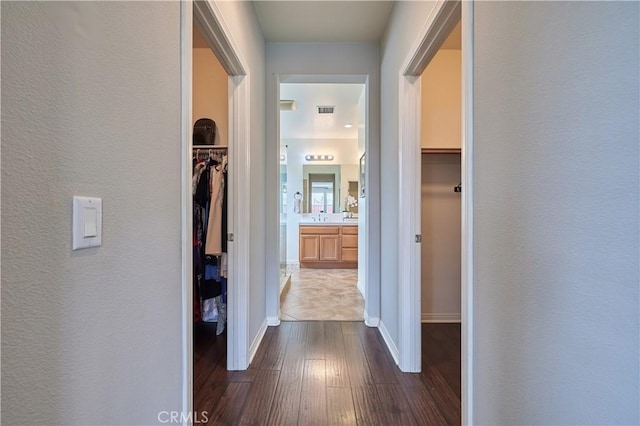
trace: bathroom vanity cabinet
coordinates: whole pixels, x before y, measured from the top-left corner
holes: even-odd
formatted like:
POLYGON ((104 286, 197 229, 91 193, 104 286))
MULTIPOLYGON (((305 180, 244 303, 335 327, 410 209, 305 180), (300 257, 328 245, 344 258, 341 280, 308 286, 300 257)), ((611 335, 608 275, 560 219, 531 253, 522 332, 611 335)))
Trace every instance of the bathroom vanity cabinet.
POLYGON ((323 268, 327 269, 342 268, 357 268, 358 254, 358 229, 357 225, 330 225, 299 225, 299 255, 300 267, 305 268, 323 268))

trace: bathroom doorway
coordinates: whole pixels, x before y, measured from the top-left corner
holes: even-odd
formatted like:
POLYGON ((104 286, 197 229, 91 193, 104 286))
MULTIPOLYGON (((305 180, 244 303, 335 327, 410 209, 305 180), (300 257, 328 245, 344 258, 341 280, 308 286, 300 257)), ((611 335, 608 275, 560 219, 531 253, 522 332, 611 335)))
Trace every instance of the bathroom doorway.
POLYGON ((365 110, 366 84, 317 83, 280 83, 280 230, 280 319, 284 321, 334 320, 339 321, 364 321, 364 245, 359 236, 364 236, 365 217, 361 214, 365 200, 360 162, 365 153, 366 117, 365 110))

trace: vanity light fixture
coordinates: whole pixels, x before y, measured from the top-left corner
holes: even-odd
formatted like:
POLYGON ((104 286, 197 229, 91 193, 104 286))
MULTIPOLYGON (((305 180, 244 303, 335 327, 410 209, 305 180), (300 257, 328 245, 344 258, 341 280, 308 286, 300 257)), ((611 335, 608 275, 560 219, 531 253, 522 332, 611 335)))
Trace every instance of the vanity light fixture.
POLYGON ((332 161, 334 158, 334 156, 329 154, 330 155, 305 155, 305 160, 308 161, 332 161))

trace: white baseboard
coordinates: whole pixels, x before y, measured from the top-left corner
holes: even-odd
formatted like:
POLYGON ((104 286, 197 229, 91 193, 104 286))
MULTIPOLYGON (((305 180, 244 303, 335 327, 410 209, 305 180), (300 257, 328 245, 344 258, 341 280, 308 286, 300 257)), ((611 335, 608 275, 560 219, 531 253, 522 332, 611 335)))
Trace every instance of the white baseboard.
POLYGON ((249 363, 250 365, 259 347, 266 332, 267 328, 267 319, 265 319, 262 324, 249 348, 249 363))
POLYGON ((357 283, 357 288, 360 292, 364 299, 365 296, 364 285, 364 283, 362 281, 358 280, 357 283))
POLYGON ((280 325, 280 321, 279 316, 275 316, 277 317, 267 317, 266 320, 266 325, 269 326, 278 326, 280 325))
POLYGON ((461 313, 422 313, 421 320, 422 323, 461 323, 461 313))
POLYGON ((380 319, 378 328, 396 364, 399 365, 399 352, 397 347, 391 338, 390 335, 383 322, 380 319))
POLYGON ((367 312, 368 311, 364 310, 364 315, 365 324, 369 327, 378 327, 380 323, 380 319, 376 317, 370 317, 367 312))

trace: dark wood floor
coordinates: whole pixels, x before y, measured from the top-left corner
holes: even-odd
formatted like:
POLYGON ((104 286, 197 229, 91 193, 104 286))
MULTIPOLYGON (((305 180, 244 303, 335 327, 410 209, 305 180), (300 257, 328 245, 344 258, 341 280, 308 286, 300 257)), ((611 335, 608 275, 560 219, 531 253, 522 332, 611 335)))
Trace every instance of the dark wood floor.
POLYGON ((248 424, 267 425, 431 425, 461 424, 460 379, 460 324, 422 324, 423 349, 422 374, 403 373, 397 368, 377 330, 356 322, 284 322, 278 327, 269 327, 262 343, 249 369, 241 372, 226 372, 226 342, 224 336, 215 337, 215 325, 199 324, 194 330, 194 411, 201 413, 206 410, 209 424, 222 425, 248 424))

